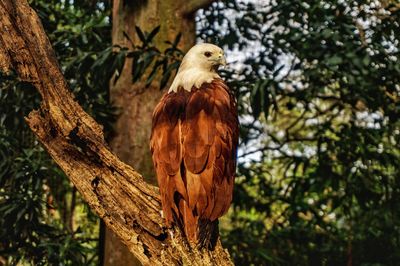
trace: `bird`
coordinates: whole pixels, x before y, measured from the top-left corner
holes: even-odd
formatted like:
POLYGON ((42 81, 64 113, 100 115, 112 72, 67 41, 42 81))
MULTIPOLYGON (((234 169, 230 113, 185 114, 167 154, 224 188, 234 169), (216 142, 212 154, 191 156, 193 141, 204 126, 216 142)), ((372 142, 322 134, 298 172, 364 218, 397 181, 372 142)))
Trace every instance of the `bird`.
POLYGON ((163 216, 168 227, 176 224, 183 232, 191 246, 213 249, 218 238, 218 218, 225 214, 228 210, 232 201, 236 164, 239 128, 236 99, 226 84, 218 74, 218 67, 226 65, 224 51, 219 47, 209 43, 201 43, 192 47, 183 58, 172 84, 156 106, 153 113, 150 146, 161 198, 163 216))

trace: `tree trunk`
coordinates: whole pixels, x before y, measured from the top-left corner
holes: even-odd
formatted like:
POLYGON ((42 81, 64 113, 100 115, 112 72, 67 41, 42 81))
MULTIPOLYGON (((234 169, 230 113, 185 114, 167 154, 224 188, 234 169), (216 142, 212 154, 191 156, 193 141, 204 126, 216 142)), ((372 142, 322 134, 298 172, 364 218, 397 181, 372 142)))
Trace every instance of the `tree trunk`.
MULTIPOLYGON (((120 159, 132 166, 144 175, 149 183, 156 184, 155 173, 153 167, 149 146, 152 115, 154 108, 165 91, 159 89, 159 84, 155 82, 145 89, 142 82, 132 83, 132 59, 127 59, 121 75, 115 84, 111 84, 111 100, 113 105, 117 107, 120 113, 115 125, 115 134, 111 142, 111 148, 118 155, 120 159)), ((156 47, 162 51, 168 47, 165 41, 173 41, 178 34, 182 34, 178 47, 185 52, 195 44, 195 28, 194 13, 199 7, 211 3, 211 1, 199 1, 171 0, 126 1, 120 0, 113 0, 113 21, 112 38, 113 44, 133 50, 133 45, 141 45, 134 26, 138 27, 143 31, 149 32, 160 25, 160 30, 153 41, 156 47)), ((138 265, 124 244, 107 228, 105 234, 105 256, 104 266, 123 265, 138 265)))
POLYGON ((92 209, 123 242, 143 265, 232 265, 228 254, 218 241, 214 251, 191 249, 177 228, 167 229, 160 214, 160 201, 157 188, 144 182, 142 176, 131 167, 118 159, 109 149, 104 140, 102 129, 74 100, 58 65, 53 50, 36 13, 31 9, 26 0, 1 0, 0 5, 0 72, 7 73, 14 71, 20 80, 32 84, 42 96, 41 106, 38 110, 32 111, 26 119, 29 126, 55 161, 66 174, 92 209))

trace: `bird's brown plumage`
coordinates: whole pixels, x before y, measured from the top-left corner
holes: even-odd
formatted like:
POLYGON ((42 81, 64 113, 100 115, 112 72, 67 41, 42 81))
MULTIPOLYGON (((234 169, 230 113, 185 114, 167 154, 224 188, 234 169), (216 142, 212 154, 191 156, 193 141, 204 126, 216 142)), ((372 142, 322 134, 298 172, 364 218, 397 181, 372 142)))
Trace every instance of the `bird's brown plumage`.
POLYGON ((150 144, 157 176, 162 202, 163 212, 168 226, 175 222, 182 227, 187 237, 191 242, 203 245, 208 245, 215 231, 217 219, 227 211, 231 204, 236 163, 236 152, 238 141, 238 120, 235 100, 224 83, 221 79, 216 79, 209 83, 204 83, 199 89, 194 88, 189 92, 183 89, 165 94, 155 109, 153 116, 153 124, 150 144))

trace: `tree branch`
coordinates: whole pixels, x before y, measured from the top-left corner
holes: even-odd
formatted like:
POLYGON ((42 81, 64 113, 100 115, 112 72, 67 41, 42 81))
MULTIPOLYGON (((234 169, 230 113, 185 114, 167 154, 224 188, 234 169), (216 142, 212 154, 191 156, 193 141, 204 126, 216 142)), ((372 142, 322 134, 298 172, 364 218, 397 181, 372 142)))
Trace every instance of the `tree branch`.
POLYGON ((133 254, 145 265, 172 265, 176 264, 193 265, 232 265, 227 251, 218 243, 214 251, 205 250, 201 251, 191 249, 177 228, 167 229, 160 214, 161 207, 157 188, 144 182, 142 176, 131 167, 120 161, 109 149, 104 140, 102 129, 74 100, 58 65, 54 52, 37 15, 30 7, 26 0, 1 0, 0 5, 0 71, 7 73, 14 70, 19 78, 34 85, 42 97, 42 103, 39 110, 32 111, 26 119, 27 123, 57 164, 61 167, 89 205, 106 224, 112 230, 119 236, 133 254))
POLYGON ((187 16, 191 15, 201 8, 204 8, 208 6, 213 2, 216 0, 188 0, 184 5, 180 11, 183 16, 187 16))

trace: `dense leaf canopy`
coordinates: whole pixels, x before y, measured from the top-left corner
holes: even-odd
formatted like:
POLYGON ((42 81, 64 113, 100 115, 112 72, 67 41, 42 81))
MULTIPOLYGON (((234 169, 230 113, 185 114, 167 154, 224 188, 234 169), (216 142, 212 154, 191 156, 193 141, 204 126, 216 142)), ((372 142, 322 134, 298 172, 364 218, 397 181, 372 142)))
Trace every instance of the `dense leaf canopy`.
POLYGON ((207 29, 201 36, 247 53, 242 66, 234 72, 226 72, 238 94, 242 119, 242 153, 233 212, 230 225, 226 227, 226 241, 231 247, 235 260, 240 263, 303 265, 317 264, 342 265, 351 262, 356 265, 368 265, 372 264, 395 265, 400 256, 399 222, 399 176, 399 120, 400 94, 399 25, 400 7, 397 2, 361 1, 281 1, 267 5, 238 4, 232 1, 205 12, 207 29), (235 21, 217 14, 229 14, 227 10, 238 15, 235 21))

